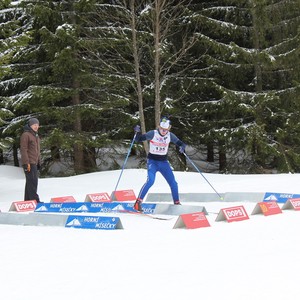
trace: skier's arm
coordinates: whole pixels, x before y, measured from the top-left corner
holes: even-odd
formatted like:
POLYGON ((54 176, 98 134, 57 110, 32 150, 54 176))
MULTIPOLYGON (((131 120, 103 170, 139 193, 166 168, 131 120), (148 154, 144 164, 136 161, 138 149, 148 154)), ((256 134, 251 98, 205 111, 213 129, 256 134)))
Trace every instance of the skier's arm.
POLYGON ((147 140, 151 140, 153 138, 154 134, 154 130, 151 130, 144 134, 142 134, 139 132, 137 132, 135 140, 137 142, 142 142, 147 140))
POLYGON ((179 139, 176 135, 171 132, 170 134, 171 142, 175 144, 175 145, 179 147, 181 153, 183 153, 185 150, 186 144, 179 139))

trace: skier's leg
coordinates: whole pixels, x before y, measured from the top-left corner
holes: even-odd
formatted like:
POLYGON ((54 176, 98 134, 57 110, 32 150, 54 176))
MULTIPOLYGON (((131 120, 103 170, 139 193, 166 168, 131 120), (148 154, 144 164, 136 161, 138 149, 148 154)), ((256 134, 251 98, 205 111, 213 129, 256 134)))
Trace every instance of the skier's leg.
POLYGON ((149 159, 147 162, 147 180, 145 183, 142 187, 139 193, 138 198, 139 199, 142 201, 147 193, 148 191, 154 183, 155 181, 157 169, 157 166, 156 161, 149 159))
POLYGON ((180 204, 179 198, 178 185, 178 184, 175 178, 174 174, 168 161, 162 161, 160 165, 160 171, 162 175, 166 180, 170 187, 172 195, 173 201, 176 204, 180 204))

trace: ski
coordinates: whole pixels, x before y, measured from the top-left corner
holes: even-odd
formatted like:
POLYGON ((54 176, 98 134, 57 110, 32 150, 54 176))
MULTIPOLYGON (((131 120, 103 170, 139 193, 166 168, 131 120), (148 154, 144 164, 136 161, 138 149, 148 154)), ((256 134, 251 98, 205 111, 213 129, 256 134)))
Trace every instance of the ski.
POLYGON ((160 216, 149 214, 147 214, 142 212, 130 210, 118 210, 118 212, 122 213, 126 213, 136 215, 148 217, 153 219, 162 220, 170 220, 174 217, 160 216))

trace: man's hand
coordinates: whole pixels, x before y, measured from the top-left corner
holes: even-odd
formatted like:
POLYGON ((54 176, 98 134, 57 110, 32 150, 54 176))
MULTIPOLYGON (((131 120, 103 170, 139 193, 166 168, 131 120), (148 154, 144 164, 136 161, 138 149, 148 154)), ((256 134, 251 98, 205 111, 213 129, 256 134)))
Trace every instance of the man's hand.
POLYGON ((23 167, 24 171, 29 173, 31 171, 31 167, 30 164, 24 164, 23 167))

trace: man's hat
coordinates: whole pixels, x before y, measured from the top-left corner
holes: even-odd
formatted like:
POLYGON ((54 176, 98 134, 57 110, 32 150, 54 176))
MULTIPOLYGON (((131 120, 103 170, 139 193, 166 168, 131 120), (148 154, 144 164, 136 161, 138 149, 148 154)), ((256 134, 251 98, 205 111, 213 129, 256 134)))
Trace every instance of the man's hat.
POLYGON ((36 118, 31 118, 30 120, 29 118, 28 125, 31 126, 35 124, 39 124, 39 120, 36 118))

